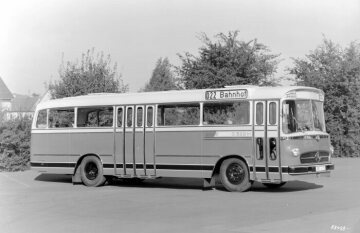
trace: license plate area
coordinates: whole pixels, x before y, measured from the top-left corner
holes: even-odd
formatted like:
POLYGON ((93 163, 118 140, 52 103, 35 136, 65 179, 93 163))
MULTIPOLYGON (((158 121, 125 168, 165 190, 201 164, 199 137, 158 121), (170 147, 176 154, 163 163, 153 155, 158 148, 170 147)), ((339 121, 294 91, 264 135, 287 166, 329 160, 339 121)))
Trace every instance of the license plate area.
POLYGON ((322 172, 326 171, 326 166, 324 165, 318 165, 315 167, 315 171, 318 172, 322 172))

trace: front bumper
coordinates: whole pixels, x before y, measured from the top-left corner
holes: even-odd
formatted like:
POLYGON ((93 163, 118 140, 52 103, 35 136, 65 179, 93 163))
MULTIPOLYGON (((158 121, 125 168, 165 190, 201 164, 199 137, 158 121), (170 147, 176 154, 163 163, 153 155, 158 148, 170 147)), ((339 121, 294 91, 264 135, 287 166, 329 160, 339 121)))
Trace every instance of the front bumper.
POLYGON ((334 164, 318 164, 314 165, 310 165, 294 166, 290 166, 286 168, 283 168, 283 173, 287 173, 290 175, 298 175, 315 174, 328 173, 332 170, 334 170, 335 166, 334 164))

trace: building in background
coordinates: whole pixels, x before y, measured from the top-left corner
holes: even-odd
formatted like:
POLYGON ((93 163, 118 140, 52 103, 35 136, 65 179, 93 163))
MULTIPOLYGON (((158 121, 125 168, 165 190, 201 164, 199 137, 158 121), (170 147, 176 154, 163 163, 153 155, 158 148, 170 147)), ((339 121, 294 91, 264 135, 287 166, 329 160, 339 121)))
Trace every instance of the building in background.
POLYGON ((11 102, 14 97, 6 85, 3 81, 1 77, 0 78, 0 112, 2 112, 7 111, 11 109, 11 102))
POLYGON ((12 94, 6 85, 0 77, 0 109, 1 115, 3 119, 1 120, 9 120, 18 118, 23 117, 32 117, 34 113, 36 105, 39 102, 40 96, 34 94, 30 96, 17 94, 12 94))

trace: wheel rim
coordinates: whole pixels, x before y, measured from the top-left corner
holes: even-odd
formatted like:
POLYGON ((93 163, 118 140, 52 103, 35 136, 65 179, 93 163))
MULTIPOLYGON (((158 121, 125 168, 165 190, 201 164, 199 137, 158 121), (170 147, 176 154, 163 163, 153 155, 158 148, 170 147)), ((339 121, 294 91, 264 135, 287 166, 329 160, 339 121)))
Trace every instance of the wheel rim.
POLYGON ((96 179, 98 175, 98 170, 97 165, 93 162, 88 162, 85 166, 85 175, 87 179, 92 180, 96 179))
POLYGON ((229 165, 226 170, 226 174, 227 178, 231 184, 237 185, 241 183, 242 183, 243 179, 244 181, 245 176, 245 172, 241 165, 237 163, 233 163, 229 165))

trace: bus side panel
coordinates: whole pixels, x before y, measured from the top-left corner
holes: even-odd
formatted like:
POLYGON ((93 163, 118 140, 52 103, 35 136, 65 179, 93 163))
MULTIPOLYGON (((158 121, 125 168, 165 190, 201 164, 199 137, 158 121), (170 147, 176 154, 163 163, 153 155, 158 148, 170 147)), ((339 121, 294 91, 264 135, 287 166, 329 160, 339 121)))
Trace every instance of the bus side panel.
POLYGON ((203 132, 203 140, 202 144, 204 156, 202 158, 202 162, 204 166, 204 170, 203 172, 204 178, 211 177, 212 171, 205 169, 208 165, 215 165, 219 158, 225 156, 229 156, 233 155, 240 156, 245 159, 251 170, 252 162, 252 137, 240 137, 232 136, 231 131, 227 132, 223 134, 225 136, 218 136, 216 131, 203 132))
POLYGON ((202 169, 201 158, 202 154, 201 147, 201 132, 197 131, 181 131, 181 129, 177 131, 176 130, 172 131, 161 131, 164 129, 159 129, 156 133, 156 172, 157 176, 182 177, 202 177, 202 169))
POLYGON ((117 131, 115 135, 115 156, 116 170, 116 174, 124 175, 124 154, 123 150, 124 150, 123 146, 124 144, 123 129, 121 129, 117 131))
POLYGON ((104 175, 114 175, 114 166, 113 151, 114 145, 113 147, 114 140, 113 131, 109 129, 109 132, 97 132, 94 129, 91 133, 79 132, 71 134, 71 145, 72 151, 70 152, 74 155, 78 155, 75 157, 71 157, 71 162, 76 163, 80 156, 87 154, 94 154, 100 156, 101 161, 104 166, 104 175))
POLYGON ((32 168, 41 172, 49 173, 64 174, 72 174, 75 164, 70 161, 73 156, 70 152, 70 134, 66 132, 62 133, 33 133, 31 139, 31 158, 32 168))
POLYGON ((145 175, 145 171, 144 164, 145 164, 144 157, 144 134, 142 130, 143 129, 136 129, 135 138, 135 155, 136 171, 136 175, 141 176, 145 175))
POLYGON ((154 157, 154 145, 155 141, 154 137, 154 133, 151 128, 151 131, 147 131, 145 135, 145 154, 146 170, 146 174, 151 176, 155 175, 155 171, 154 162, 155 158, 154 157))
POLYGON ((126 129, 125 136, 125 159, 126 175, 130 175, 133 176, 135 175, 134 168, 134 134, 132 129, 126 129))

